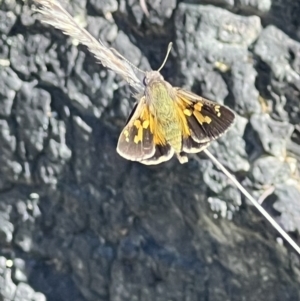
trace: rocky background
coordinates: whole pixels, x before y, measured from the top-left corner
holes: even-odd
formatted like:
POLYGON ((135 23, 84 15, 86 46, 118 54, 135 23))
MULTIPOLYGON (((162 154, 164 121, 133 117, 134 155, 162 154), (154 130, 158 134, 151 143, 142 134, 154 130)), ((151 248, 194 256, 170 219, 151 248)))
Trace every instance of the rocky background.
MULTIPOLYGON (((199 301, 203 300, 291 301, 300 300, 300 259, 270 225, 241 195, 226 177, 202 154, 182 166, 174 159, 158 166, 151 167, 127 161, 117 155, 115 150, 118 136, 133 105, 130 90, 124 81, 97 63, 84 47, 80 46, 57 30, 41 24, 30 1, 2 0, 0 4, 0 278, 0 300, 57 301, 135 301, 199 301)), ((300 138, 300 75, 300 2, 293 0, 221 0, 217 1, 109 0, 75 0, 65 4, 69 12, 96 37, 120 51, 129 60, 143 70, 157 69, 162 62, 169 42, 173 41, 174 47, 162 73, 168 81, 229 106, 237 113, 236 125, 209 148, 252 194, 263 201, 263 205, 300 245, 300 184, 299 180, 300 138)))

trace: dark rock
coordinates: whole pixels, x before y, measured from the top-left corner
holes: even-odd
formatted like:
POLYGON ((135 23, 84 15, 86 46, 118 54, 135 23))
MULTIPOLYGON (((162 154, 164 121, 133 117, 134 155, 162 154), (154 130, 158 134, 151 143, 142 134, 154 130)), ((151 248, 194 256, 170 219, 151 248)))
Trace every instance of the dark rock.
POLYGON ((31 8, 32 7, 27 6, 23 6, 22 8, 22 12, 20 16, 20 20, 22 25, 26 27, 28 27, 34 24, 35 20, 35 18, 33 16, 33 12, 31 8))
MULTIPOLYGON (((70 301, 109 300, 206 300, 293 301, 299 299, 300 268, 298 258, 285 242, 280 242, 274 229, 244 198, 227 177, 202 154, 191 156, 188 164, 180 165, 175 158, 158 166, 146 166, 123 159, 116 152, 117 139, 135 102, 125 81, 100 65, 86 49, 56 30, 38 22, 39 16, 24 3, 3 0, 0 7, 1 24, 0 50, 1 54, 0 121, 0 235, 0 300, 70 301)), ((174 46, 162 71, 165 79, 232 108, 237 114, 235 125, 222 137, 210 145, 209 150, 257 197, 270 188, 275 188, 262 204, 294 238, 299 245, 299 149, 299 87, 300 57, 299 44, 294 38, 298 35, 297 1, 281 3, 283 16, 289 16, 294 8, 295 17, 269 22, 279 15, 279 0, 269 1, 210 1, 216 6, 181 3, 174 1, 99 1, 75 0, 66 8, 77 20, 106 45, 116 48, 130 62, 145 71, 158 67, 162 62, 168 43, 173 40, 174 46)), ((136 70, 141 81, 145 74, 136 70)))
MULTIPOLYGON (((234 11, 238 10, 248 14, 264 15, 271 9, 272 1, 270 0, 241 0, 237 1, 231 0, 200 0, 197 2, 201 3, 214 4, 222 6, 234 11)), ((193 1, 194 4, 197 1, 193 1)))
POLYGON ((272 2, 271 0, 261 0, 263 1, 257 0, 240 0, 238 6, 240 8, 244 10, 248 10, 252 12, 256 12, 260 14, 260 13, 264 13, 268 12, 271 8, 272 2))
POLYGON ((233 7, 235 3, 234 4, 234 0, 212 0, 214 1, 206 0, 201 0, 197 1, 193 1, 192 3, 197 2, 199 2, 199 4, 205 3, 210 4, 215 4, 217 6, 224 6, 228 8, 229 8, 233 7))
POLYGON ((270 24, 274 24, 277 27, 282 30, 286 33, 291 37, 299 40, 300 35, 300 31, 298 15, 300 11, 300 6, 298 1, 288 0, 272 0, 272 4, 269 13, 266 17, 266 21, 270 24))
POLYGON ((105 14, 110 13, 111 13, 115 12, 118 8, 118 2, 115 0, 107 0, 100 2, 96 0, 92 0, 88 2, 90 3, 90 5, 94 8, 97 13, 101 13, 105 15, 105 14))
POLYGON ((231 72, 232 88, 232 92, 234 99, 235 104, 234 107, 235 112, 243 116, 248 117, 254 113, 260 113, 262 110, 261 106, 258 100, 259 98, 259 93, 255 87, 255 82, 257 74, 252 64, 239 63, 237 62, 232 65, 231 72))
POLYGON ((264 29, 255 46, 254 51, 264 63, 268 65, 271 71, 269 91, 266 97, 270 97, 273 101, 273 110, 272 115, 277 115, 277 118, 297 124, 300 116, 298 102, 300 88, 299 61, 300 44, 292 39, 283 32, 274 26, 270 25, 264 29))
POLYGON ((17 181, 22 171, 22 167, 18 160, 16 155, 17 145, 16 138, 9 124, 6 120, 0 120, 0 141, 1 145, 0 156, 0 175, 1 173, 0 182, 0 186, 2 190, 11 184, 10 183, 17 181))
MULTIPOLYGON (((176 27, 178 35, 181 32, 180 36, 184 36, 192 38, 191 34, 196 30, 197 34, 194 38, 196 39, 196 44, 197 48, 201 46, 200 41, 204 41, 202 47, 205 47, 205 44, 209 43, 213 40, 234 45, 247 46, 251 45, 257 38, 261 31, 260 19, 256 16, 246 17, 242 17, 231 13, 225 10, 211 6, 192 5, 181 3, 178 8, 176 19, 176 27), (183 24, 184 28, 181 27, 183 24)), ((230 46, 225 44, 223 47, 230 46)))
POLYGON ((269 65, 272 71, 275 78, 279 80, 284 80, 288 83, 295 83, 299 82, 300 75, 296 73, 300 70, 294 70, 294 65, 290 63, 294 61, 292 60, 294 51, 298 52, 300 48, 300 44, 293 40, 277 28, 274 26, 267 26, 262 32, 255 46, 254 50, 255 54, 259 56, 263 61, 269 65))
POLYGON ((10 60, 12 68, 27 78, 29 78, 32 73, 37 73, 41 69, 46 69, 46 63, 43 56, 50 44, 50 43, 44 36, 38 35, 33 36, 31 35, 27 38, 20 34, 9 38, 11 47, 10 56, 10 60))
POLYGON ((276 201, 273 206, 276 211, 280 212, 280 217, 276 218, 286 231, 290 232, 294 232, 299 231, 300 227, 300 208, 298 200, 299 200, 300 194, 299 190, 296 182, 293 186, 292 182, 291 184, 282 184, 277 186, 273 194, 276 198, 276 201))
POLYGON ((45 301, 47 300, 45 295, 39 292, 34 292, 32 299, 32 301, 45 301))
POLYGON ((256 133, 259 138, 264 151, 269 154, 274 156, 280 159, 284 159, 286 155, 287 149, 287 145, 291 137, 294 127, 287 122, 281 122, 271 119, 269 115, 265 114, 261 114, 259 115, 255 114, 250 118, 250 123, 253 129, 256 133))
POLYGON ((1 297, 5 300, 14 300, 14 298, 17 286, 13 283, 11 278, 10 275, 10 269, 6 269, 6 270, 3 275, 0 275, 0 283, 1 291, 0 289, 1 297))
MULTIPOLYGON (((152 24, 156 24, 162 26, 166 20, 170 19, 177 4, 176 0, 164 1, 145 1, 147 0, 143 1, 145 2, 148 8, 149 12, 149 20, 152 24)), ((139 1, 141 6, 142 1, 139 1)))
POLYGON ((6 35, 9 34, 9 33, 16 21, 17 16, 10 11, 1 11, 0 14, 0 24, 1 24, 0 28, 0 32, 6 35))
POLYGON ((51 101, 49 93, 41 89, 35 88, 33 87, 38 83, 35 81, 31 83, 24 83, 17 96, 16 101, 16 121, 18 129, 18 136, 19 142, 23 144, 24 148, 18 153, 23 159, 32 160, 43 150, 45 142, 48 137, 49 123, 49 119, 47 115, 51 112, 50 105, 50 101, 51 101))
MULTIPOLYGON (((1 300, 9 300, 24 301, 45 301, 46 299, 45 295, 39 292, 35 292, 33 288, 31 288, 27 283, 21 282, 16 285, 13 281, 11 277, 11 269, 10 264, 11 260, 4 258, 6 257, 0 256, 0 294, 1 300)), ((15 260, 15 263, 19 264, 21 260, 15 260)))
POLYGON ((11 242, 13 237, 14 225, 8 220, 8 216, 4 213, 0 212, 0 243, 3 245, 9 245, 11 242))
POLYGON ((31 235, 33 227, 32 223, 28 222, 27 223, 23 223, 23 227, 17 230, 14 236, 14 240, 15 244, 19 247, 25 252, 29 252, 32 248, 32 239, 31 235))
POLYGON ((236 122, 232 128, 222 137, 216 142, 212 142, 210 149, 213 154, 217 157, 219 161, 231 171, 234 172, 245 172, 249 170, 250 166, 248 160, 248 156, 246 152, 246 146, 245 142, 243 138, 247 121, 246 119, 241 117, 237 116, 236 122))
POLYGON ((14 259, 13 272, 12 276, 15 281, 20 282, 24 282, 22 283, 28 282, 28 278, 26 274, 27 274, 26 267, 26 261, 22 259, 18 258, 14 259))
POLYGON ((175 9, 177 4, 175 0, 165 1, 132 0, 127 1, 121 0, 120 3, 120 11, 125 14, 132 15, 133 19, 137 25, 141 25, 143 20, 146 20, 146 22, 152 24, 157 31, 157 26, 162 26, 169 21, 175 9))
POLYGON ((4 275, 6 268, 6 258, 2 256, 0 256, 0 274, 1 276, 4 275))
POLYGON ((281 160, 277 158, 269 156, 265 156, 258 159, 253 162, 252 168, 249 175, 250 179, 254 182, 255 187, 260 188, 264 186, 269 187, 270 185, 274 185, 286 182, 292 176, 292 172, 288 163, 281 160))
POLYGON ((5 0, 1 2, 1 10, 4 11, 13 11, 18 10, 18 13, 20 13, 20 6, 18 5, 16 0, 11 0, 13 1, 7 0, 5 0))
POLYGON ((17 288, 15 293, 14 300, 19 301, 24 300, 28 300, 28 301, 32 300, 34 292, 34 291, 30 286, 25 283, 22 283, 22 282, 18 284, 17 288))
POLYGON ((16 94, 17 91, 19 91, 22 85, 22 82, 18 77, 15 72, 11 71, 13 70, 9 68, 4 68, 0 70, 1 83, 0 84, 1 85, 0 92, 1 97, 0 110, 0 116, 5 117, 11 116, 11 112, 13 104, 16 94))

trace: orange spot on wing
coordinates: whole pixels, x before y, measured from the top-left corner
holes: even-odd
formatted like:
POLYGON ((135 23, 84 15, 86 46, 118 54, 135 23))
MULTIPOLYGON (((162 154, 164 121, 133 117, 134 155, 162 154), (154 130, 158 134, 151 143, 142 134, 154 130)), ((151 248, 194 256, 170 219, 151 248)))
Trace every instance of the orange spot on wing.
POLYGON ((134 138, 134 143, 138 144, 138 142, 141 142, 143 138, 143 127, 141 126, 139 127, 138 128, 138 132, 136 136, 134 138))
POLYGON ((196 118, 201 125, 204 123, 208 123, 208 124, 212 121, 210 117, 206 116, 204 116, 198 111, 194 110, 194 112, 193 113, 196 118))
POLYGON ((146 106, 145 106, 141 114, 141 120, 143 120, 142 126, 146 129, 146 128, 150 127, 150 131, 153 135, 153 140, 154 144, 159 145, 166 145, 166 140, 161 128, 160 127, 157 123, 157 121, 154 117, 149 111, 148 107, 146 106))
POLYGON ((133 124, 134 124, 134 126, 138 129, 141 125, 141 121, 138 119, 136 120, 135 120, 133 124))
POLYGON ((144 129, 147 129, 149 125, 150 121, 148 120, 144 120, 143 123, 143 125, 142 125, 144 129))
POLYGON ((201 112, 203 105, 203 104, 199 102, 195 104, 194 107, 194 108, 200 112, 201 112))
POLYGON ((184 111, 183 111, 185 115, 190 116, 192 115, 192 111, 188 109, 184 109, 184 111))
POLYGON ((190 136, 190 129, 189 129, 186 117, 186 115, 191 117, 192 113, 189 109, 186 108, 186 104, 181 101, 181 99, 177 100, 179 101, 176 101, 177 106, 176 107, 179 121, 181 125, 182 133, 183 137, 185 138, 189 136, 190 136))

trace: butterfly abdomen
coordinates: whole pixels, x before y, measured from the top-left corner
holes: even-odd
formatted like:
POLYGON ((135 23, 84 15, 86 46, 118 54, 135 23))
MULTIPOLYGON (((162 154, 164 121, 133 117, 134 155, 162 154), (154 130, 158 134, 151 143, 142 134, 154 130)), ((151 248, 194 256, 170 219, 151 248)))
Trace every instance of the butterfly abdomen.
POLYGON ((177 153, 181 152, 182 146, 182 136, 180 126, 179 128, 178 123, 176 123, 171 124, 167 125, 169 126, 164 127, 164 134, 166 138, 166 140, 177 153))

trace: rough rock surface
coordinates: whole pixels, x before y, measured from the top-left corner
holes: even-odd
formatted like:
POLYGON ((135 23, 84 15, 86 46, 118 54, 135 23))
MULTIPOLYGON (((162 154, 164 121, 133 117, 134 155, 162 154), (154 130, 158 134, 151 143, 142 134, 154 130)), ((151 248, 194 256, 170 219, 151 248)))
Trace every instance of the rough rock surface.
MULTIPOLYGON (((84 47, 74 45, 73 41, 54 29, 40 24, 30 1, 4 0, 0 2, 0 266, 0 300, 19 301, 91 301, 206 300, 291 301, 300 300, 300 259, 258 212, 247 202, 230 182, 204 155, 200 154, 201 162, 192 158, 182 166, 175 159, 155 167, 149 167, 123 160, 115 151, 118 136, 133 105, 130 90, 120 78, 97 63, 84 47)), ((128 59, 143 70, 158 69, 163 59, 169 42, 173 40, 174 48, 162 72, 167 80, 231 107, 237 114, 237 123, 224 137, 211 144, 210 150, 228 167, 252 194, 258 197, 268 190, 271 194, 264 199, 263 205, 300 245, 300 183, 299 179, 300 141, 300 47, 299 0, 233 1, 229 0, 183 1, 70 0, 68 9, 95 37, 116 48, 128 59)))

